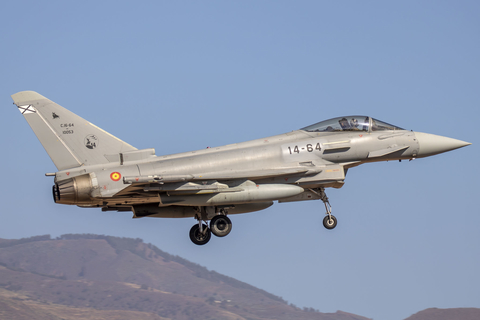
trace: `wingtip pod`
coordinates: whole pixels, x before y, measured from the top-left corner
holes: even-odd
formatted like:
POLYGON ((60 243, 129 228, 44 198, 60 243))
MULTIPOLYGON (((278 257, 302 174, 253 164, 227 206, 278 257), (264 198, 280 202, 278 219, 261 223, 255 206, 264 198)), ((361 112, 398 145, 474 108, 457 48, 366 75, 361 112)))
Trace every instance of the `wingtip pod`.
POLYGON ((33 101, 47 99, 47 98, 34 91, 22 91, 11 95, 15 105, 20 106, 22 105, 33 101))

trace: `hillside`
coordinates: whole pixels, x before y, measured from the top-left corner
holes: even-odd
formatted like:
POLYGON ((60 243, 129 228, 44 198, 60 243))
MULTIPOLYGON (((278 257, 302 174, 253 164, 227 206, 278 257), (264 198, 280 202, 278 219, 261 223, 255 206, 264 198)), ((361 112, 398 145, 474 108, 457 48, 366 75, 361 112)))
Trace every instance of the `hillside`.
POLYGON ((48 235, 16 240, 0 239, 0 319, 7 319, 156 319, 281 319, 356 320, 364 320, 368 318, 342 312, 332 313, 321 313, 312 309, 299 309, 278 297, 247 284, 197 265, 179 257, 171 255, 139 239, 122 238, 96 235, 65 235, 53 240, 48 235))
POLYGON ((446 309, 430 308, 419 312, 409 317, 404 320, 454 320, 476 320, 480 319, 480 309, 476 308, 458 308, 446 309))

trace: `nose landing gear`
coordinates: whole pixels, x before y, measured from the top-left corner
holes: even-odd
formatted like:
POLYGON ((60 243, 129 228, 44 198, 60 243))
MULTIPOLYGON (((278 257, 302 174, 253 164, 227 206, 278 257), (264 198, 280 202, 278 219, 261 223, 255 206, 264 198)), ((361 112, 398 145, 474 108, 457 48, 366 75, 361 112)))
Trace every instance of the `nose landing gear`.
POLYGON ((310 189, 309 190, 318 195, 323 202, 325 206, 326 210, 326 215, 323 220, 323 224, 326 229, 331 230, 335 228, 337 224, 337 220, 336 217, 331 214, 332 210, 332 208, 329 202, 329 200, 325 192, 325 188, 322 187, 316 190, 310 189))
POLYGON ((337 221, 336 217, 330 214, 330 215, 325 216, 323 220, 323 224, 326 229, 330 230, 336 227, 337 223, 337 221))

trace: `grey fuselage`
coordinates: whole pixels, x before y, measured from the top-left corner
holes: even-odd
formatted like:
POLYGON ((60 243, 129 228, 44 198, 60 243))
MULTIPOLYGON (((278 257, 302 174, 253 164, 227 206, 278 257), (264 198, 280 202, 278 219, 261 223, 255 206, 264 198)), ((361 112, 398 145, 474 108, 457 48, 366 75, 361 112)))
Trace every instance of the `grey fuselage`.
MULTIPOLYGON (((33 91, 23 91, 12 95, 12 100, 33 130, 59 171, 46 175, 55 177, 53 195, 55 203, 75 205, 88 208, 97 207, 105 211, 132 211, 135 217, 195 217, 199 220, 210 220, 215 214, 233 214, 262 210, 272 205, 274 201, 285 202, 321 199, 327 206, 328 200, 323 189, 330 187, 339 188, 343 186, 347 169, 369 162, 421 158, 467 146, 467 142, 425 133, 409 131, 367 116, 347 116, 322 121, 296 131, 251 141, 172 155, 156 156, 154 148, 139 150, 43 96, 33 91)), ((329 220, 331 215, 327 207, 329 220)))
MULTIPOLYGON (((337 132, 310 132, 299 130, 288 133, 241 143, 178 154, 154 157, 152 149, 133 151, 139 153, 146 153, 151 156, 143 160, 120 161, 102 165, 83 167, 56 172, 56 182, 75 177, 89 175, 88 179, 93 180, 88 196, 80 197, 74 204, 86 207, 102 207, 106 210, 130 210, 130 207, 146 206, 145 216, 149 214, 148 209, 161 217, 160 207, 184 206, 238 205, 256 203, 271 205, 271 201, 280 200, 301 200, 318 199, 318 197, 302 198, 304 190, 322 187, 332 187, 339 188, 343 185, 347 169, 368 162, 407 159, 415 158, 418 154, 420 147, 414 132, 403 130, 368 132, 359 131, 337 132), (271 185, 280 187, 262 197, 231 198, 245 192, 247 180, 256 185, 271 185), (278 185, 294 185, 295 189, 284 190, 278 185), (117 182, 111 178, 112 173, 118 173, 120 178, 117 182), (138 185, 124 182, 128 176, 132 182, 139 181, 138 185), (219 186, 215 189, 204 189, 208 185, 219 186), (236 188, 244 190, 227 192, 236 188), (198 189, 187 188, 199 185, 198 189)), ((193 211, 188 210, 189 214, 171 214, 169 210, 163 210, 168 217, 193 216, 193 211)))

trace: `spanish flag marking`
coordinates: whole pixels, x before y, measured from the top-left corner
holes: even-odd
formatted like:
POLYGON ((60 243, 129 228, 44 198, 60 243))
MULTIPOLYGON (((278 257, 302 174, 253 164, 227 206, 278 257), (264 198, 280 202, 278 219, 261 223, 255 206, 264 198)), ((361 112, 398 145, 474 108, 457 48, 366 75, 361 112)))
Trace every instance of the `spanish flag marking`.
POLYGON ((121 174, 118 172, 114 172, 110 174, 110 178, 114 181, 119 181, 121 178, 121 174))

